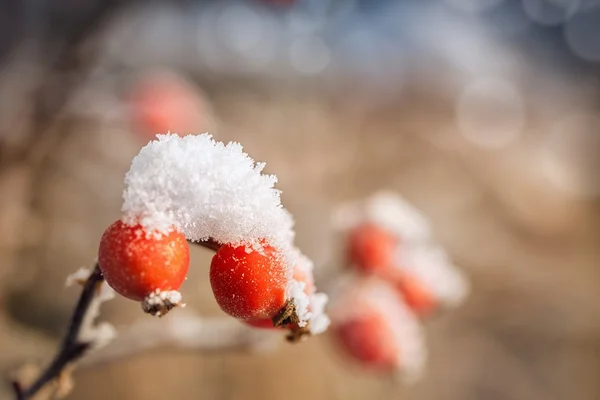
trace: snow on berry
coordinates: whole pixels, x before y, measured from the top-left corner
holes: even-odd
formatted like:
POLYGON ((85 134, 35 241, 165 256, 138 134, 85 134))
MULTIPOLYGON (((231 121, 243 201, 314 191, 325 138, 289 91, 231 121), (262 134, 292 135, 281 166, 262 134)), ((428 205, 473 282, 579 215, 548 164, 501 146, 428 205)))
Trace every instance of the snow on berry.
POLYGON ((430 240, 432 235, 430 222, 422 213, 400 196, 391 192, 381 191, 365 199, 346 203, 340 206, 334 214, 333 221, 335 227, 339 230, 345 232, 358 224, 368 223, 385 228, 404 240, 412 242, 421 242, 430 240))
MULTIPOLYGON (((309 309, 312 296, 304 292, 305 283, 294 280, 293 269, 301 255, 293 246, 293 219, 280 202, 280 191, 273 187, 277 181, 276 176, 261 174, 266 164, 257 163, 244 152, 241 145, 233 142, 226 144, 216 141, 208 134, 180 136, 173 134, 157 135, 157 140, 148 143, 133 160, 131 167, 125 178, 123 221, 128 224, 139 224, 146 230, 167 235, 174 229, 181 232, 190 241, 212 241, 221 244, 223 251, 212 260, 218 265, 211 269, 211 277, 216 299, 225 312, 241 319, 272 317, 271 312, 283 302, 286 308, 292 306, 299 326, 305 326, 314 314, 309 309), (264 253, 272 248, 276 252, 277 263, 264 259, 264 253), (243 253, 225 254, 229 250, 243 248, 243 253), (234 260, 247 259, 234 267, 234 260), (268 276, 259 276, 259 271, 267 271, 268 276), (253 263, 260 266, 255 271, 250 267, 253 263), (248 304, 242 304, 242 299, 251 300, 248 304), (234 288, 225 286, 235 281, 234 288), (223 265, 231 266, 227 272, 223 265)), ((322 311, 327 298, 320 294, 315 309, 322 311)), ((316 326, 324 330, 326 317, 320 316, 316 326)))
POLYGON ((334 217, 334 222, 342 233, 347 259, 351 266, 364 273, 376 275, 393 283, 403 294, 407 303, 421 315, 429 314, 438 305, 457 306, 465 299, 469 291, 468 282, 461 272, 454 266, 444 250, 434 243, 427 219, 400 197, 383 191, 361 202, 354 202, 342 205, 334 217))
MULTIPOLYGON (((319 334, 325 331, 329 325, 330 321, 328 317, 325 313, 325 307, 328 301, 328 296, 323 293, 317 293, 313 273, 313 263, 305 256, 300 254, 295 265, 293 275, 293 284, 294 290, 301 290, 307 297, 297 294, 294 298, 308 300, 299 304, 295 304, 296 312, 301 315, 304 315, 308 323, 307 331, 313 334, 319 334)), ((244 321, 249 325, 259 328, 268 329, 276 329, 274 318, 272 316, 269 318, 259 318, 253 317, 244 321)), ((293 324, 282 327, 295 331, 290 338, 293 340, 300 337, 307 332, 304 328, 299 330, 296 328, 303 328, 305 324, 301 323, 295 326, 293 324)))
POLYGON ((157 135, 157 140, 148 143, 133 160, 131 167, 125 178, 124 203, 122 209, 126 218, 137 220, 145 227, 158 230, 166 233, 174 225, 183 232, 186 238, 193 241, 212 239, 222 244, 243 244, 260 249, 263 241, 283 251, 289 251, 293 238, 293 221, 290 215, 282 206, 280 200, 280 191, 274 188, 277 178, 273 175, 261 174, 266 164, 257 163, 244 152, 240 144, 233 142, 226 145, 215 141, 209 134, 180 136, 172 134, 157 135))
POLYGON ((418 320, 394 289, 387 282, 374 277, 349 276, 340 281, 332 293, 332 303, 329 308, 332 321, 332 336, 343 352, 362 366, 379 372, 390 373, 398 373, 407 383, 416 380, 421 374, 426 363, 427 351, 421 326, 418 320))
POLYGON ((210 283, 217 302, 222 310, 233 317, 244 320, 257 319, 269 319, 274 317, 285 307, 287 299, 286 292, 288 282, 287 269, 281 257, 273 247, 266 246, 260 251, 250 249, 243 245, 235 246, 225 244, 217 251, 212 260, 210 270, 210 283))
MULTIPOLYGON (((398 267, 404 275, 413 279, 415 285, 420 285, 429 291, 433 297, 442 303, 447 306, 455 307, 461 304, 466 298, 470 291, 469 281, 465 277, 462 272, 455 267, 444 249, 439 246, 424 244, 410 247, 403 249, 399 249, 396 254, 398 267)), ((407 282, 405 286, 408 290, 408 284, 411 282, 407 282)))

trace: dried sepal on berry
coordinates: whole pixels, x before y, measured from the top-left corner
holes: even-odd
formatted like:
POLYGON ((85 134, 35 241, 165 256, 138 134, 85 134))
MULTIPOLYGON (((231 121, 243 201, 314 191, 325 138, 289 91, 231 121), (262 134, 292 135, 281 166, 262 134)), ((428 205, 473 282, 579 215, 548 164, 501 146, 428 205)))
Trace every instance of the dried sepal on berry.
POLYGON ((317 293, 313 273, 313 263, 296 249, 295 253, 296 259, 291 280, 288 283, 288 300, 285 307, 276 315, 271 318, 250 319, 243 322, 256 328, 271 329, 283 329, 288 331, 287 338, 289 342, 298 342, 311 335, 319 334, 325 331, 329 325, 329 319, 325 312, 325 307, 328 301, 327 295, 323 293, 317 293), (305 323, 302 323, 301 317, 305 318, 305 323), (301 304, 301 308, 296 305, 301 304))

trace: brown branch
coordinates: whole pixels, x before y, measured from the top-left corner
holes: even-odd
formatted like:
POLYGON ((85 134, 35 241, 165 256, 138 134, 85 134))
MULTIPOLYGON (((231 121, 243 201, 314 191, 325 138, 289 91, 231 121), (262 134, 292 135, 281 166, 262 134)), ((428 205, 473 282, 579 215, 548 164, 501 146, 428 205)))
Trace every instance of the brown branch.
MULTIPOLYGON (((44 386, 60 377, 68 366, 81 359, 84 366, 110 361, 138 353, 153 348, 170 347, 203 351, 253 350, 272 343, 273 335, 247 327, 238 322, 220 318, 204 319, 189 313, 182 313, 165 324, 158 325, 155 321, 142 321, 133 325, 108 346, 97 352, 93 352, 87 358, 88 351, 96 344, 88 340, 81 340, 82 332, 90 313, 94 313, 93 302, 104 280, 97 262, 92 273, 84 282, 83 288, 67 331, 58 352, 50 364, 28 388, 24 388, 20 382, 13 381, 12 386, 16 400, 28 400, 37 394, 44 386)), ((216 252, 222 245, 212 239, 191 243, 216 252)))
POLYGON ((58 353, 50 364, 38 378, 33 382, 29 388, 22 388, 18 382, 13 382, 13 386, 16 400, 26 400, 32 397, 47 384, 59 377, 66 367, 81 357, 90 347, 92 343, 79 341, 79 336, 88 310, 101 285, 104 281, 98 265, 96 264, 92 273, 85 282, 66 334, 63 340, 58 353))

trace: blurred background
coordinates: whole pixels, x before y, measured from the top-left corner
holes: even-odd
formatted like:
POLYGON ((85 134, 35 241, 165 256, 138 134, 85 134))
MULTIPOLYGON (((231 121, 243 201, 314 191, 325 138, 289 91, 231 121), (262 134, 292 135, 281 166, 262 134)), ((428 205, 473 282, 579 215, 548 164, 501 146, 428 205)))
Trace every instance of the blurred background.
MULTIPOLYGON (((430 358, 426 373, 414 386, 405 387, 352 367, 334 352, 327 334, 294 346, 283 343, 270 354, 198 354, 159 350, 110 364, 76 370, 72 399, 295 399, 588 400, 600 399, 600 0, 270 0, 174 1, 94 0, 67 1, 1 0, 0 19, 0 369, 7 374, 26 362, 47 362, 59 342, 78 294, 76 289, 64 289, 65 276, 94 260, 101 232, 119 216, 124 175, 134 154, 158 132, 195 133, 209 131, 220 141, 239 140, 252 157, 267 164, 267 172, 277 174, 284 204, 296 217, 298 244, 315 261, 317 281, 341 266, 328 220, 332 210, 343 201, 360 198, 380 189, 393 189, 431 218, 435 235, 472 281, 473 291, 465 306, 425 322, 430 358)), ((211 252, 194 248, 190 278, 182 289, 188 304, 206 315, 221 315, 211 294, 207 273, 211 252)), ((120 327, 140 317, 139 305, 119 298, 105 305, 103 318, 120 327)), ((0 398, 12 399, 5 382, 0 385, 0 398)))

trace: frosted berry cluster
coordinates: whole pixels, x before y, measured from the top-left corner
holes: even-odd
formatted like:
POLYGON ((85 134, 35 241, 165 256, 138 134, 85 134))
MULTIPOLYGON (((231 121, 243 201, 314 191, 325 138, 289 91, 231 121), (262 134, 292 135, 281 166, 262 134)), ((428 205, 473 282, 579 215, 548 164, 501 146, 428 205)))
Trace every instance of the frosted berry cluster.
POLYGON ((188 241, 208 243, 216 252, 210 265, 210 281, 216 301, 224 312, 250 325, 258 327, 289 330, 289 339, 296 340, 306 335, 324 332, 330 322, 324 311, 328 296, 316 291, 313 278, 312 264, 294 245, 293 219, 280 203, 280 193, 274 186, 277 180, 276 176, 261 174, 265 164, 254 162, 237 143, 222 144, 207 134, 183 136, 168 133, 147 144, 134 159, 125 180, 123 216, 105 231, 100 243, 98 262, 107 283, 117 292, 127 298, 141 302, 145 312, 160 316, 182 303, 178 291, 185 279, 189 266, 189 252, 188 241))
POLYGON ((347 354, 373 369, 402 372, 405 377, 413 378, 418 376, 425 364, 426 348, 423 343, 419 319, 429 316, 442 309, 458 306, 466 297, 469 291, 468 282, 460 271, 453 266, 445 251, 433 241, 428 219, 398 195, 382 191, 364 200, 343 204, 334 215, 334 223, 342 239, 345 263, 352 277, 351 282, 341 286, 332 296, 333 301, 330 312, 333 320, 333 333, 347 354))

